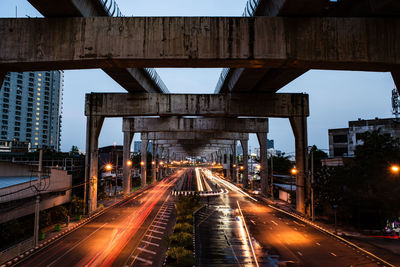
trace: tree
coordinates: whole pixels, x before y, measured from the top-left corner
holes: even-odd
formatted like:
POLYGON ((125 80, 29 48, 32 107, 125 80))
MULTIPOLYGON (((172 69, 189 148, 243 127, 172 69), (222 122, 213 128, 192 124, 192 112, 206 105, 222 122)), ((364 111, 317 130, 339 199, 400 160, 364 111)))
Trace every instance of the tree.
POLYGON ((378 131, 363 133, 360 137, 363 144, 356 147, 355 153, 355 157, 344 162, 344 166, 333 168, 321 168, 321 170, 316 176, 316 199, 319 204, 329 203, 331 205, 339 205, 338 213, 350 223, 361 228, 382 228, 387 219, 392 219, 400 215, 400 176, 390 173, 390 166, 400 159, 400 141, 392 138, 388 135, 382 134, 378 131))
POLYGON ((77 146, 72 146, 70 152, 69 151, 70 156, 80 155, 78 154, 80 154, 79 149, 77 146))

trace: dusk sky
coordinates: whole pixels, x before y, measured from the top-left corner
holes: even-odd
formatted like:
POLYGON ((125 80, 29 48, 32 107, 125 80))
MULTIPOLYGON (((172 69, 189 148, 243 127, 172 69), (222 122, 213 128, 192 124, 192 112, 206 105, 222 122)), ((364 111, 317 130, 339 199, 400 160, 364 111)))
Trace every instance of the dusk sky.
MULTIPOLYGON (((311 114, 308 120, 308 128, 309 146, 314 144, 323 149, 328 149, 328 129, 348 127, 348 120, 382 118, 392 117, 391 108, 391 91, 394 87, 394 83, 389 73, 358 72, 350 71, 329 71, 313 70, 308 72, 283 88, 278 92, 308 93, 310 97, 310 110, 311 114)), ((126 92, 120 86, 100 70, 76 70, 64 72, 64 93, 61 147, 63 151, 69 151, 72 145, 77 145, 81 150, 85 150, 86 119, 84 115, 84 97, 87 92, 126 92)), ((200 1, 188 0, 145 0, 117 0, 120 9, 125 16, 241 16, 247 0, 204 0, 200 1)), ((171 93, 213 93, 220 74, 221 69, 156 69, 171 93)), ((275 139, 275 148, 291 154, 294 150, 294 140, 288 119, 271 119, 269 139, 275 139)), ((18 17, 37 17, 41 15, 25 0, 0 0, 0 17, 16 17, 16 7, 18 17)), ((100 137, 99 146, 111 145, 115 142, 122 144, 123 135, 121 131, 122 119, 106 119, 100 137)), ((251 136, 249 146, 253 149, 258 146, 255 136, 251 136)), ((135 139, 140 138, 136 134, 135 139)))

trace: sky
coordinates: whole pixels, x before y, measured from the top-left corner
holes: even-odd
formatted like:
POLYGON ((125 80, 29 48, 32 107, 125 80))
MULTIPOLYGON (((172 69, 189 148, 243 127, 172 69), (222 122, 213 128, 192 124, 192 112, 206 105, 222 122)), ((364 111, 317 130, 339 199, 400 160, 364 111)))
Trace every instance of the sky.
MULTIPOLYGON (((389 73, 311 70, 279 90, 283 93, 308 93, 310 100, 310 116, 308 120, 308 131, 309 145, 315 145, 322 149, 328 149, 328 129, 347 127, 350 120, 392 117, 391 108, 391 91, 394 87, 394 83, 389 73)), ((86 93, 95 92, 127 92, 101 70, 94 70, 70 70, 64 72, 64 91, 61 147, 62 151, 69 151, 72 145, 78 146, 81 150, 85 150, 86 120, 84 113, 84 97, 86 93)), ((124 16, 241 16, 247 0, 150 0, 116 0, 124 16)), ((165 69, 156 69, 171 93, 213 93, 222 69, 165 69)), ((275 140, 275 148, 290 154, 294 152, 294 137, 288 119, 275 119, 270 119, 270 125, 268 138, 275 140)), ((42 16, 25 0, 0 0, 0 17, 38 17, 42 16)), ((105 120, 99 139, 99 146, 111 145, 115 142, 122 145, 122 119, 114 118, 105 120)), ((255 135, 250 135, 249 148, 253 149, 259 146, 255 135)), ((139 135, 135 134, 135 140, 139 140, 139 135)))

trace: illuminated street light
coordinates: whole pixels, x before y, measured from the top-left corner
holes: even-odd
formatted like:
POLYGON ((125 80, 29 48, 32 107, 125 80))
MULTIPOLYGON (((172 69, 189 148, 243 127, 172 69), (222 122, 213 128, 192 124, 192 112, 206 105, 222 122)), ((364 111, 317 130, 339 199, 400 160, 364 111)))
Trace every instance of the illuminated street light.
POLYGON ((127 166, 132 166, 132 161, 130 160, 127 161, 127 166))
POLYGON ((260 165, 256 165, 256 169, 259 170, 261 169, 261 166, 260 165))
POLYGON ((295 175, 299 172, 298 171, 296 168, 292 168, 291 170, 291 174, 294 175, 295 175))
POLYGON ((160 164, 161 166, 165 164, 164 163, 162 160, 159 164, 160 164))
POLYGON ((155 165, 155 161, 152 161, 152 165, 155 165))
POLYGON ((240 166, 240 170, 243 171, 244 169, 244 167, 242 166, 240 166))
POLYGON ((141 166, 144 166, 145 164, 142 160, 140 163, 141 166))
POLYGON ((391 172, 397 174, 400 172, 400 167, 397 165, 392 165, 390 168, 391 172))
POLYGON ((236 168, 236 164, 233 164, 233 168, 236 168))
POLYGON ((110 164, 106 164, 105 168, 107 171, 111 171, 112 169, 112 165, 110 164))

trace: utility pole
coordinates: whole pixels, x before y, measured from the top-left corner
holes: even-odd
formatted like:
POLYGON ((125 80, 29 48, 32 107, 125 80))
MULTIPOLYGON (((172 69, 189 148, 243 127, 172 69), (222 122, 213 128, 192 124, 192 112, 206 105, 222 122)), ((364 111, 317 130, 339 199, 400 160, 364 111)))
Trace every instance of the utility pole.
POLYGON ((312 221, 316 220, 315 219, 314 201, 314 153, 311 149, 311 205, 312 221))
POLYGON ((274 183, 273 176, 273 157, 271 153, 271 165, 270 163, 271 171, 271 200, 274 201, 274 192, 273 188, 274 190, 273 183, 274 183))
POLYGON ((37 247, 39 242, 39 227, 40 207, 40 194, 41 182, 42 168, 43 150, 39 148, 39 158, 38 171, 37 186, 36 191, 37 195, 36 196, 35 209, 34 228, 34 246, 37 247))

